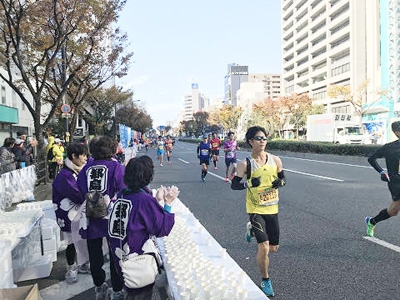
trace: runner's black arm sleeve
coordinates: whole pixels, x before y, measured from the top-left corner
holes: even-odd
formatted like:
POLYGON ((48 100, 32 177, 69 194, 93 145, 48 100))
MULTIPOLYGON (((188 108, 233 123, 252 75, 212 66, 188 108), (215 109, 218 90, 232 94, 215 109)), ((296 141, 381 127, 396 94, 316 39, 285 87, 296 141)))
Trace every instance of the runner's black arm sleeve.
POLYGON ((383 147, 381 148, 370 156, 368 159, 368 161, 375 170, 379 173, 383 172, 384 171, 380 165, 378 164, 377 160, 378 158, 382 158, 384 155, 383 151, 383 147))
POLYGON ((237 176, 234 176, 233 180, 232 178, 231 189, 236 190, 242 190, 246 188, 245 184, 247 183, 241 183, 242 178, 237 176))
POLYGON ((197 149, 197 154, 199 154, 200 146, 198 146, 197 149))

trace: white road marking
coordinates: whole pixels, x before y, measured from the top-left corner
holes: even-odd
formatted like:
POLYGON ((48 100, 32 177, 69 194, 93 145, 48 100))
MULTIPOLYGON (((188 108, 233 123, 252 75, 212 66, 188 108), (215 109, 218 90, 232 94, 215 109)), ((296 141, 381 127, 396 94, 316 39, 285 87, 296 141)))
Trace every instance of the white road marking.
POLYGON ((380 245, 387 248, 397 252, 400 253, 400 247, 389 243, 385 241, 375 238, 374 237, 364 236, 363 238, 367 240, 380 245))
POLYGON ((177 159, 181 161, 184 163, 188 164, 190 163, 180 158, 177 159))
POLYGON ((320 163, 331 164, 347 166, 354 167, 363 168, 372 169, 372 167, 370 166, 364 166, 351 164, 336 162, 326 161, 322 161, 310 159, 300 158, 293 157, 279 156, 281 158, 290 159, 294 159, 307 161, 320 163))
MULTIPOLYGON (((225 181, 225 178, 221 176, 209 171, 208 174, 209 174, 222 180, 225 181)), ((230 179, 229 182, 231 182, 230 179)))
POLYGON ((323 176, 307 173, 293 170, 287 169, 285 168, 284 170, 288 172, 290 172, 294 173, 308 176, 313 177, 324 179, 335 181, 342 182, 344 182, 345 181, 340 179, 329 177, 323 176))

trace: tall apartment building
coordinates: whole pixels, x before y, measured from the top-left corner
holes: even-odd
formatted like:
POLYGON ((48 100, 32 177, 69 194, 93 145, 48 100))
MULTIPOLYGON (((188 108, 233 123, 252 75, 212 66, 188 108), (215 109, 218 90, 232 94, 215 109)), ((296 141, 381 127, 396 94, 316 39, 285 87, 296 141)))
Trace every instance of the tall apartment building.
POLYGON ((354 93, 362 83, 369 79, 369 84, 363 106, 367 110, 363 118, 363 123, 371 132, 377 130, 383 135, 382 142, 388 141, 390 134, 390 125, 396 115, 394 105, 399 99, 399 82, 400 63, 399 38, 398 34, 400 1, 376 0, 282 0, 282 23, 283 83, 283 90, 284 94, 297 93, 307 93, 314 99, 316 103, 323 104, 329 113, 354 113, 352 106, 348 103, 335 99, 328 98, 327 89, 330 84, 349 85, 354 93), (387 98, 380 96, 377 92, 385 89, 389 91, 391 96, 387 98))
POLYGON ((224 80, 225 86, 225 100, 224 104, 231 104, 237 107, 237 99, 236 94, 240 87, 241 83, 248 81, 248 66, 242 66, 234 63, 228 65, 227 75, 226 75, 224 80))
MULTIPOLYGON (((282 33, 283 41, 282 45, 283 59, 283 90, 284 94, 295 93, 308 93, 317 103, 326 105, 326 112, 351 113, 351 106, 347 103, 339 102, 327 97, 327 87, 332 84, 349 85, 354 92, 366 79, 375 74, 379 74, 380 69, 379 50, 379 38, 376 34, 379 30, 379 7, 376 0, 369 1, 365 0, 358 1, 344 0, 303 0, 299 1, 282 0, 282 33)), ((371 79, 371 87, 380 86, 379 75, 371 79)))
POLYGON ((279 74, 249 74, 248 77, 248 82, 262 82, 264 86, 264 93, 268 95, 269 98, 275 99, 279 97, 281 93, 281 75, 279 74))

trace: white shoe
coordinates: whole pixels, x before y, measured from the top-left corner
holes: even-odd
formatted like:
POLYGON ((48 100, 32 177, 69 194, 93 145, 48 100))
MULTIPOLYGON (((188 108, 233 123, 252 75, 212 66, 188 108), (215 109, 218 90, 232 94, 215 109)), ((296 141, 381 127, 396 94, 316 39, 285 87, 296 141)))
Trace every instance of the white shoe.
POLYGON ((68 265, 67 267, 67 271, 65 275, 65 280, 70 284, 76 283, 78 280, 78 267, 75 263, 74 265, 68 265))
POLYGON ((95 300, 104 300, 108 298, 108 286, 106 282, 104 282, 101 286, 95 287, 95 300))
POLYGON ((125 294, 124 290, 119 291, 117 292, 113 291, 112 287, 111 289, 110 287, 108 291, 109 299, 112 300, 124 300, 125 298, 125 294))
POLYGON ((90 262, 87 262, 79 266, 78 267, 78 273, 85 274, 89 274, 90 272, 90 262))

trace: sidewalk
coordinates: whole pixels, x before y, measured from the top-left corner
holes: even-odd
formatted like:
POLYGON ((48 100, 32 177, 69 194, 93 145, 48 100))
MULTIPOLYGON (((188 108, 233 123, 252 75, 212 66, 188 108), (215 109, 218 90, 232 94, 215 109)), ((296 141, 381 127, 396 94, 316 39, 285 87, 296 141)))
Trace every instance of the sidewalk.
POLYGON ((34 192, 35 200, 38 201, 51 200, 52 198, 52 181, 51 181, 46 184, 41 183, 40 185, 36 186, 34 192))

